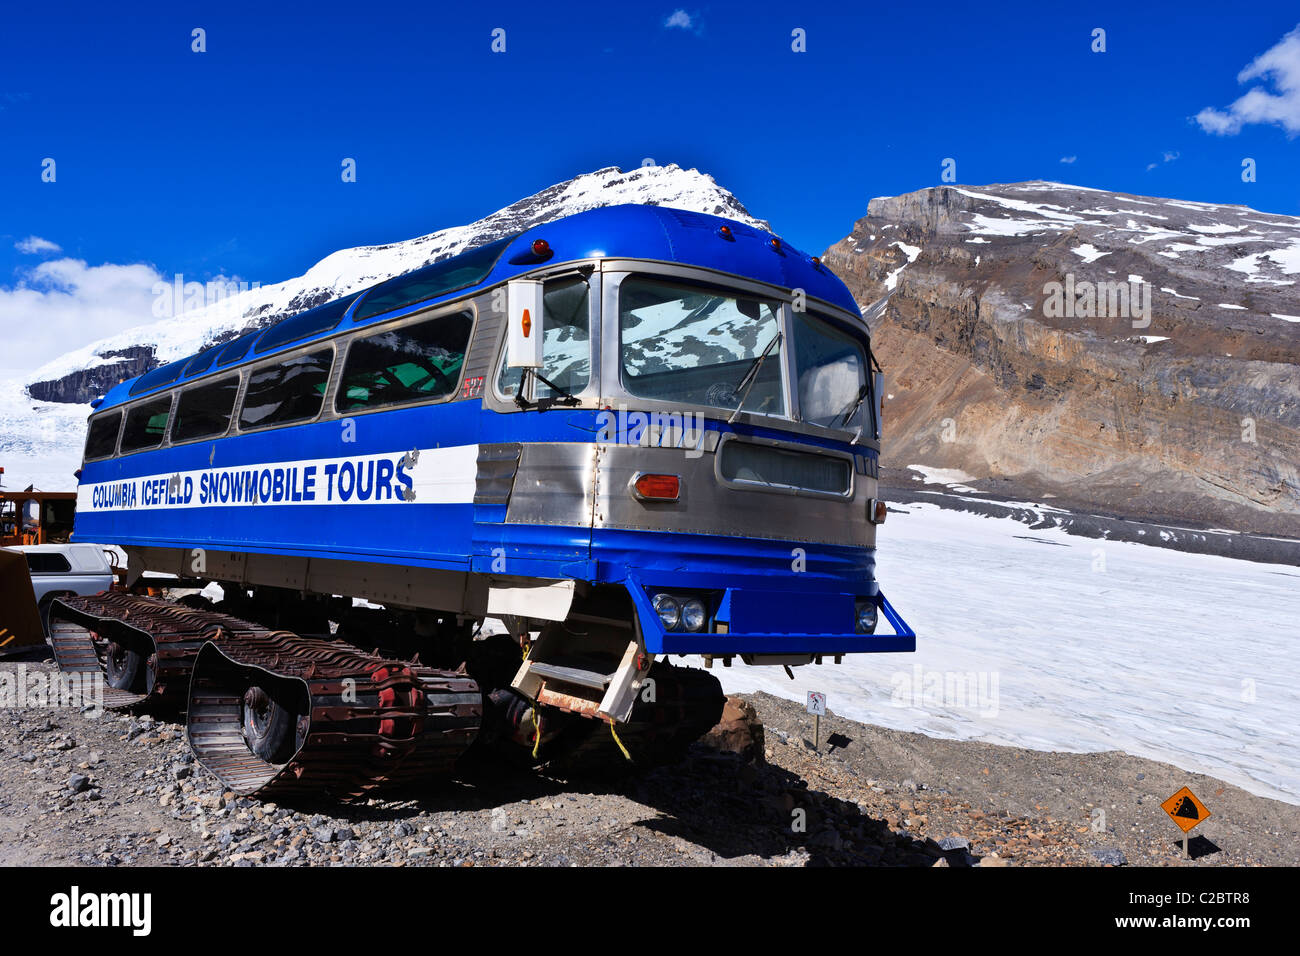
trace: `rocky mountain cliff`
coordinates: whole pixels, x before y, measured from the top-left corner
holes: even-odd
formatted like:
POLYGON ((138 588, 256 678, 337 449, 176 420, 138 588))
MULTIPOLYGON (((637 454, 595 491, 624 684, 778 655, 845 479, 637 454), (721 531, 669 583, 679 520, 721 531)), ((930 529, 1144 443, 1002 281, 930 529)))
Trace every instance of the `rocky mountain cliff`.
POLYGON ((47 402, 87 403, 117 382, 256 328, 268 326, 288 316, 391 277, 452 256, 467 249, 580 211, 623 203, 660 205, 723 216, 767 230, 768 224, 751 216, 741 203, 706 174, 669 165, 636 168, 628 172, 610 166, 558 184, 516 202, 476 222, 391 244, 347 249, 330 254, 297 278, 253 289, 125 331, 70 352, 37 370, 26 383, 30 397, 47 402))
POLYGON ((864 303, 878 303, 867 313, 888 378, 885 417, 888 465, 920 464, 964 471, 978 490, 1059 499, 1062 506, 1268 533, 1300 535, 1300 220, 1244 208, 1135 196, 1045 182, 975 187, 939 187, 872 201, 850 235, 827 250, 824 258, 864 303))

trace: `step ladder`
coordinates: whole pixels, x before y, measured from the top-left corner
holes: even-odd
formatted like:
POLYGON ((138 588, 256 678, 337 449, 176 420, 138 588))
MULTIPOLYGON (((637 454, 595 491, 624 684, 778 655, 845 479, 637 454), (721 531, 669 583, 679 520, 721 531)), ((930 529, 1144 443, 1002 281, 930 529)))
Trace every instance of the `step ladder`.
POLYGON ((629 717, 643 678, 648 671, 653 658, 643 652, 635 641, 629 641, 617 666, 610 670, 608 664, 589 658, 564 653, 557 638, 544 636, 535 642, 512 682, 513 687, 527 697, 539 703, 602 720, 625 722, 629 717))

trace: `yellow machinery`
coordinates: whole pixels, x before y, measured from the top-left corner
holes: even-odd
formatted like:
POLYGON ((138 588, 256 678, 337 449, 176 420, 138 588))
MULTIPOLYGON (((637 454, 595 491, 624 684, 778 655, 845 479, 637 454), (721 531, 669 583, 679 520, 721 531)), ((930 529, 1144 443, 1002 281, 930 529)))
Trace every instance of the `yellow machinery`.
POLYGON ((11 491, 0 489, 0 547, 57 543, 66 543, 72 530, 76 501, 76 492, 11 491))

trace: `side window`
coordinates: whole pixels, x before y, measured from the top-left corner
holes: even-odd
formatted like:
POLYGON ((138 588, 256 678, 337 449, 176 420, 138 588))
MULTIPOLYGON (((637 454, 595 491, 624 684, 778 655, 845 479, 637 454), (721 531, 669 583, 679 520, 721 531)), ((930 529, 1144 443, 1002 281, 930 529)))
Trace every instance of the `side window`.
POLYGON ((239 375, 232 375, 182 391, 178 403, 176 417, 172 431, 172 441, 179 442, 225 434, 232 413, 239 384, 239 375))
POLYGON ((471 313, 456 313, 385 331, 354 340, 349 347, 336 400, 336 409, 341 412, 442 398, 456 391, 473 325, 471 313))
POLYGON ((478 284, 486 278, 516 236, 512 235, 475 248, 456 256, 423 267, 380 283, 367 292, 354 311, 354 321, 359 321, 478 284))
POLYGON ((121 438, 121 453, 126 453, 158 447, 162 443, 172 403, 172 394, 168 394, 145 401, 127 410, 125 426, 121 438))
POLYGON ((277 363, 254 369, 250 374, 240 417, 241 428, 253 428, 313 418, 319 413, 327 386, 332 362, 332 348, 304 354, 289 354, 277 363))
MULTIPOLYGON (((585 388, 590 380, 589 286, 584 279, 570 279, 547 284, 544 295, 543 335, 544 363, 541 375, 570 394, 576 394, 585 388)), ((507 367, 503 362, 497 389, 508 398, 517 395, 522 369, 507 367)), ((541 382, 535 382, 535 398, 551 397, 552 390, 541 382)))
POLYGON ((873 407, 866 401, 858 401, 859 393, 869 379, 867 356, 862 343, 850 335, 833 327, 830 323, 808 314, 794 313, 795 352, 801 417, 807 422, 828 427, 855 427, 862 422, 863 411, 873 407))
POLYGON ((120 410, 94 418, 90 423, 84 457, 88 461, 110 457, 115 453, 122 416, 120 410))
POLYGON ((223 346, 217 356, 217 366, 223 366, 228 365, 245 358, 250 350, 255 339, 261 335, 264 330, 258 329, 252 332, 244 334, 223 346))
POLYGON ((354 294, 331 301, 288 318, 269 328, 257 343, 256 351, 260 354, 335 328, 340 324, 348 308, 361 293, 354 294))
POLYGON ((27 561, 30 573, 65 573, 70 571, 71 567, 65 556, 56 552, 26 552, 27 561))

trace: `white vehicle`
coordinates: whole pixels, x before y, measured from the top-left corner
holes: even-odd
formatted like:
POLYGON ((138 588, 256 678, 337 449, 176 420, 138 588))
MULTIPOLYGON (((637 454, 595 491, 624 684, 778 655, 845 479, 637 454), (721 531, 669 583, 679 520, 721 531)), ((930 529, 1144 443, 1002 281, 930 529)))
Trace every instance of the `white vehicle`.
POLYGON ((46 544, 12 547, 7 550, 25 554, 35 600, 40 614, 42 627, 48 634, 48 614, 50 602, 58 597, 72 595, 92 595, 109 589, 115 580, 109 555, 99 546, 92 544, 46 544))

